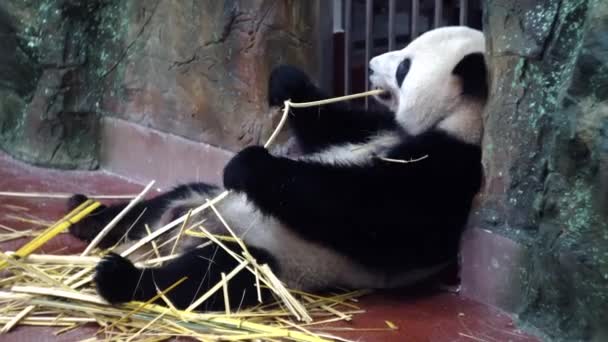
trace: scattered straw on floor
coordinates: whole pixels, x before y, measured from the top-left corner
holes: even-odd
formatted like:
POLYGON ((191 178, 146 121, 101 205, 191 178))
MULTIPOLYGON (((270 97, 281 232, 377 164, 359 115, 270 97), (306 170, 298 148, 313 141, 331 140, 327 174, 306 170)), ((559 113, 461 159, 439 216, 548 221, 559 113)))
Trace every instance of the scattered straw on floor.
MULTIPOLYGON (((111 306, 98 296, 92 283, 93 270, 100 257, 107 252, 96 248, 97 239, 80 255, 53 255, 35 254, 41 246, 95 209, 100 204, 93 200, 87 201, 63 218, 43 231, 32 229, 19 231, 4 226, 0 227, 0 242, 22 237, 35 236, 32 240, 16 251, 0 252, 0 333, 6 333, 20 325, 28 325, 57 327, 56 336, 94 322, 100 327, 97 333, 85 341, 159 341, 182 335, 203 341, 240 341, 244 340, 291 341, 318 341, 345 340, 326 333, 341 328, 331 325, 341 321, 350 321, 355 314, 363 312, 356 306, 356 298, 366 291, 347 292, 328 296, 320 296, 287 289, 267 265, 259 264, 251 255, 244 244, 225 222, 214 205, 227 196, 227 191, 191 211, 186 215, 153 232, 120 255, 127 256, 149 243, 154 247, 147 260, 139 261, 137 266, 154 266, 175 257, 174 255, 161 256, 155 240, 161 235, 180 225, 180 232, 172 240, 178 241, 182 233, 198 236, 227 250, 239 263, 235 269, 222 275, 222 280, 184 310, 177 310, 165 295, 186 278, 165 289, 159 289, 158 295, 146 302, 132 302, 117 306, 111 306), (231 278, 239 272, 252 272, 256 277, 257 288, 266 287, 274 294, 275 302, 261 303, 255 307, 231 311, 228 303, 239 299, 226 297, 226 310, 221 312, 197 312, 196 308, 217 291, 227 292, 231 278), (227 233, 223 236, 211 234, 198 222, 191 223, 191 218, 204 210, 212 210, 225 225, 227 233), (222 241, 237 241, 241 250, 229 250, 222 241), (166 306, 154 304, 159 298, 166 306)), ((291 106, 313 106, 379 93, 374 91, 352 96, 305 104, 286 103, 281 121, 265 145, 270 145, 282 127, 291 106)), ((140 195, 135 197, 124 213, 138 201, 152 185, 150 184, 140 195)), ((9 196, 28 197, 28 193, 10 192, 9 196)), ((387 323, 387 327, 375 327, 381 330, 394 330, 396 326, 387 323)), ((34 197, 54 197, 38 193, 34 197)), ((104 232, 110 231, 112 222, 104 232)))

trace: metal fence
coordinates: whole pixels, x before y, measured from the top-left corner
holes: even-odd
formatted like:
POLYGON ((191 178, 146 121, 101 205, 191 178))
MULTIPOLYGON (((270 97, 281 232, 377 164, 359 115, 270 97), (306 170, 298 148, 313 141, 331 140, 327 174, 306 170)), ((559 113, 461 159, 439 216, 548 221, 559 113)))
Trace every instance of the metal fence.
POLYGON ((389 51, 402 48, 408 43, 422 33, 436 27, 451 25, 464 25, 480 29, 482 13, 480 0, 337 0, 333 0, 333 8, 329 9, 332 13, 331 18, 333 25, 333 59, 331 87, 335 96, 369 90, 368 73, 368 62, 374 56, 389 51))

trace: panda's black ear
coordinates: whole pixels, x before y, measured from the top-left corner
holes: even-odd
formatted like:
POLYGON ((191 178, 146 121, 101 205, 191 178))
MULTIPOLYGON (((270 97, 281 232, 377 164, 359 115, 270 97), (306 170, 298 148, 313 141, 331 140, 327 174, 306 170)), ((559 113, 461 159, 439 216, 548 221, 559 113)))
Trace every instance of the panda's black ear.
POLYGON ((486 99, 488 95, 488 72, 483 53, 472 53, 465 56, 455 67, 452 72, 454 74, 458 76, 462 79, 463 89, 462 88, 463 94, 483 99, 486 99))

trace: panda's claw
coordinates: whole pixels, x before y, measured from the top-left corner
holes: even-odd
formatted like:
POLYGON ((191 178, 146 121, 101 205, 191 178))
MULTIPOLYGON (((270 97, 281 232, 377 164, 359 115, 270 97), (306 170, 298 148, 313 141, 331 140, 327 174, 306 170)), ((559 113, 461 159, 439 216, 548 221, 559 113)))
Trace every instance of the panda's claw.
POLYGON ((96 266, 94 279, 98 293, 111 304, 128 302, 133 299, 141 271, 136 268, 129 260, 115 253, 110 253, 105 256, 102 259, 96 266))

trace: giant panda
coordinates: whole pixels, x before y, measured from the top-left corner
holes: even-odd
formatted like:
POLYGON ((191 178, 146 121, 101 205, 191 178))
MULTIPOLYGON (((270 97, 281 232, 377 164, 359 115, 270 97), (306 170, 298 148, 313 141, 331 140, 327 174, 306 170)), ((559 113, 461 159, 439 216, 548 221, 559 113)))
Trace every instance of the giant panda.
MULTIPOLYGON (((418 282, 440 271, 457 258, 459 242, 473 198, 480 186, 482 176, 481 155, 482 112, 488 96, 487 71, 484 59, 484 38, 481 32, 465 27, 443 27, 425 33, 401 50, 382 54, 369 62, 370 80, 373 87, 386 91, 376 98, 387 110, 368 111, 342 103, 310 108, 292 108, 287 122, 303 154, 295 157, 275 154, 260 146, 247 147, 235 155, 224 168, 223 187, 233 192, 217 206, 219 211, 259 263, 267 263, 288 287, 308 291, 318 291, 331 288, 394 288, 418 282)), ((149 299, 184 276, 189 278, 167 295, 177 308, 186 307, 238 265, 228 253, 214 245, 201 247, 194 237, 181 242, 180 256, 158 267, 141 269, 134 266, 133 261, 112 253, 105 256, 95 269, 95 281, 99 294, 111 303, 149 299)), ((145 224, 155 230, 223 191, 206 183, 183 185, 137 205, 101 243, 102 248, 137 240, 146 235, 145 224)), ((269 77, 268 98, 269 106, 280 106, 287 98, 297 103, 327 98, 304 72, 293 66, 284 65, 275 68, 269 77)), ((88 217, 70 228, 72 234, 88 242, 127 204, 116 204, 101 207, 88 217)), ((257 302, 254 276, 245 270, 230 281, 229 293, 233 306, 251 305, 257 302)), ((225 228, 211 211, 202 224, 210 232, 225 234, 225 228)), ((206 310, 224 309, 221 290, 199 309, 206 310)), ((87 199, 82 195, 75 195, 68 206, 74 207, 87 199)), ((230 248, 240 249, 236 243, 225 242, 230 248)))

